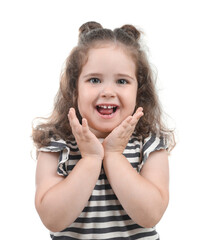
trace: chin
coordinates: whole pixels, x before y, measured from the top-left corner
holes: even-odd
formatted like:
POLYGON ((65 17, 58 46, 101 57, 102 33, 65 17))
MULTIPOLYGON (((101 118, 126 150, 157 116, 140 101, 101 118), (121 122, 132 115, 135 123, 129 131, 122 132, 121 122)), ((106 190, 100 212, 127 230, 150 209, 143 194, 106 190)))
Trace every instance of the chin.
POLYGON ((91 129, 91 130, 95 135, 97 138, 105 138, 111 133, 114 128, 109 129, 111 128, 104 128, 106 129, 102 128, 103 129, 100 128, 98 129, 91 129))
POLYGON ((104 123, 100 123, 102 124, 97 126, 96 125, 92 126, 90 126, 91 131, 95 134, 96 137, 100 138, 104 138, 108 136, 119 124, 109 124, 109 127, 107 124, 106 127, 104 123))
POLYGON ((97 137, 101 138, 105 138, 110 134, 112 130, 110 131, 111 130, 107 130, 105 131, 98 131, 97 134, 98 136, 97 137))

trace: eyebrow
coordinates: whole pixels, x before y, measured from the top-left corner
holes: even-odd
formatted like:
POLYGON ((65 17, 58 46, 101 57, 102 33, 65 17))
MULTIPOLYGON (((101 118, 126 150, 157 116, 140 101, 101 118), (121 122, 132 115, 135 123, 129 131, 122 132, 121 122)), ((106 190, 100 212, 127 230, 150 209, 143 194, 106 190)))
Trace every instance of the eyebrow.
MULTIPOLYGON (((90 73, 83 76, 85 78, 93 77, 98 76, 96 77, 101 77, 104 75, 100 73, 90 73)), ((115 74, 115 76, 120 77, 124 77, 128 78, 132 80, 135 80, 135 78, 127 74, 119 73, 120 74, 115 74)))
POLYGON ((101 77, 103 75, 100 73, 90 73, 85 75, 82 77, 86 78, 98 76, 101 77))
POLYGON ((125 77, 130 79, 135 80, 135 78, 127 74, 116 74, 116 76, 121 77, 125 77))

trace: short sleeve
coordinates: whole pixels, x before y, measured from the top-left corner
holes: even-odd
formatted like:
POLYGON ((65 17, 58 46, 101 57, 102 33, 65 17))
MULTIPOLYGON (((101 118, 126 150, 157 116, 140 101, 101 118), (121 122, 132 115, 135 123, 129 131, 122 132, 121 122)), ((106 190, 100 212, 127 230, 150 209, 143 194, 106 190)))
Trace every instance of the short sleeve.
POLYGON ((143 140, 142 148, 141 153, 141 163, 139 167, 141 171, 141 169, 148 158, 150 154, 150 153, 154 152, 158 150, 164 149, 168 149, 167 140, 166 138, 162 136, 158 136, 155 134, 150 134, 148 137, 143 140))
POLYGON ((57 169, 57 173, 62 176, 66 176, 68 175, 67 170, 67 163, 69 156, 70 152, 70 148, 69 147, 66 143, 66 142, 62 140, 54 141, 53 140, 48 144, 50 145, 41 148, 37 151, 50 152, 60 152, 59 160, 57 169))

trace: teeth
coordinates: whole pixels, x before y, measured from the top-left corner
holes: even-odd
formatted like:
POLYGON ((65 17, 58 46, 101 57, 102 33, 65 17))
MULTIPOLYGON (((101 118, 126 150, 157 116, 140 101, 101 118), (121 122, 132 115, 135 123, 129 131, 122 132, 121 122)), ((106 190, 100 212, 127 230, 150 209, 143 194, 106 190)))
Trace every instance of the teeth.
POLYGON ((102 105, 98 107, 106 109, 111 109, 115 107, 111 106, 105 106, 107 105, 103 106, 102 105))

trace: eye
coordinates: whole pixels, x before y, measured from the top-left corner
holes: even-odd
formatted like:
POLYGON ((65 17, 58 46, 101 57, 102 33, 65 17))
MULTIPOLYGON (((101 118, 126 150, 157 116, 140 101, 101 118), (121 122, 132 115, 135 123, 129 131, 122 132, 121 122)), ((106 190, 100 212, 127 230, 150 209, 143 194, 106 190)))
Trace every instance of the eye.
POLYGON ((93 84, 96 84, 101 83, 101 80, 97 78, 93 78, 89 79, 89 82, 93 84))
POLYGON ((128 81, 124 79, 121 79, 117 80, 117 82, 118 84, 122 84, 123 85, 128 83, 128 81))

